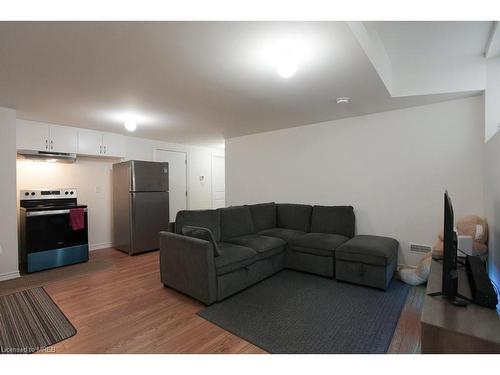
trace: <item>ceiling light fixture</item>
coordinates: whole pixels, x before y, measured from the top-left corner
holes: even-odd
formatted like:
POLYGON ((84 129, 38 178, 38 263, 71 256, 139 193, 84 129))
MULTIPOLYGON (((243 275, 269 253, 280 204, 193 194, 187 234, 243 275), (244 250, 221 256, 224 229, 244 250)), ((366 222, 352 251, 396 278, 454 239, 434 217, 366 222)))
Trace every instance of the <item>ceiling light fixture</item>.
POLYGON ((270 40, 262 42, 257 50, 257 57, 263 65, 272 69, 283 79, 287 79, 294 76, 304 65, 310 61, 315 53, 315 43, 304 35, 296 33, 278 36, 270 40))
POLYGON ((277 73, 283 78, 289 78, 295 75, 295 74, 297 70, 297 64, 292 61, 293 62, 284 62, 278 65, 276 68, 277 73))
POLYGON ((299 60, 299 53, 297 45, 290 40, 286 40, 288 41, 283 41, 275 46, 274 57, 273 57, 276 70, 279 76, 286 79, 291 77, 295 75, 297 71, 299 60))
POLYGON ((348 97, 339 97, 336 99, 336 103, 339 104, 345 104, 350 103, 351 99, 348 97))
POLYGON ((137 124, 135 120, 130 119, 126 121, 124 125, 126 129, 127 130, 131 132, 136 130, 137 126, 137 124))

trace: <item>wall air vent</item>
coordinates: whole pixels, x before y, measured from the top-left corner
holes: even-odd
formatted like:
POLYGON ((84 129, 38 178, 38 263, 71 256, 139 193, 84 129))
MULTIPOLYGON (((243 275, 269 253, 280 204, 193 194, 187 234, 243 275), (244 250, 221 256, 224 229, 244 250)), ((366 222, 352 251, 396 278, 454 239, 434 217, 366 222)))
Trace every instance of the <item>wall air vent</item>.
POLYGON ((427 245, 416 244, 414 243, 410 243, 410 250, 411 252, 422 253, 427 253, 431 251, 432 250, 431 246, 427 245))

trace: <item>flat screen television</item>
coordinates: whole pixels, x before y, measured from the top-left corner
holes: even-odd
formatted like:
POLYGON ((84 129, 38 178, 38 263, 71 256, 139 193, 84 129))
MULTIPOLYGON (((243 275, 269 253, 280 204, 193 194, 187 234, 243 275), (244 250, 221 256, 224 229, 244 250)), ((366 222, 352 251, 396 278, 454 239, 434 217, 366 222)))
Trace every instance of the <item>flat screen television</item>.
POLYGON ((444 215, 443 238, 443 261, 442 284, 442 292, 445 297, 454 298, 457 294, 458 285, 457 264, 457 237, 454 228, 454 215, 451 200, 447 191, 444 193, 444 215))
POLYGON ((458 293, 457 251, 457 236, 454 230, 454 216, 452 203, 447 191, 445 191, 444 198, 444 215, 443 238, 443 253, 442 262, 443 266, 442 271, 442 292, 432 293, 428 294, 435 297, 440 295, 447 299, 453 304, 460 306, 465 306, 467 303, 465 298, 458 293))

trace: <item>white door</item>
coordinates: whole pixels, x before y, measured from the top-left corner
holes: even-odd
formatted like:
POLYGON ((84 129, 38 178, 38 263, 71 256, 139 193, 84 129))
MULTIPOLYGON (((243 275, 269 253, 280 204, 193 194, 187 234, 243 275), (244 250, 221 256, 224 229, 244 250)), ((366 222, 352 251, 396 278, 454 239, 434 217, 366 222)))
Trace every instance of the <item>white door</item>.
POLYGON ((50 128, 50 150, 54 152, 71 153, 77 153, 78 129, 71 127, 51 125, 50 128))
POLYGON ((212 155, 212 208, 221 208, 225 207, 225 160, 224 156, 212 155))
POLYGON ((174 222, 178 211, 187 209, 187 156, 185 152, 180 152, 157 149, 156 152, 156 161, 165 162, 169 162, 169 195, 170 217, 170 222, 174 222))
POLYGON ((115 157, 125 157, 125 140, 124 136, 120 134, 108 133, 102 133, 102 143, 103 147, 102 151, 104 156, 115 157))

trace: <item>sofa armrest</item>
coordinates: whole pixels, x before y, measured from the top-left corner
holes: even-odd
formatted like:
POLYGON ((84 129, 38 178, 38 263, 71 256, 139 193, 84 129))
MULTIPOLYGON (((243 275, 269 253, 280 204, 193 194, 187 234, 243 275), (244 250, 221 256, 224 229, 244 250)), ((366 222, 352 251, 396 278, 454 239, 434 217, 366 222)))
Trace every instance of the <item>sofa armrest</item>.
POLYGON ((181 231, 183 235, 191 237, 197 238, 208 241, 213 245, 214 251, 214 256, 219 256, 220 254, 218 247, 213 234, 211 230, 207 228, 203 227, 186 225, 182 227, 181 231))
POLYGON ((168 232, 160 232, 160 270, 161 280, 163 284, 193 297, 208 305, 216 301, 216 274, 214 258, 214 249, 212 243, 208 241, 196 238, 168 232))

